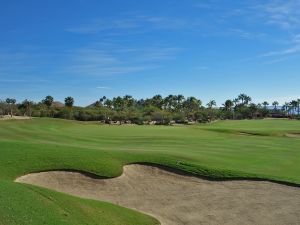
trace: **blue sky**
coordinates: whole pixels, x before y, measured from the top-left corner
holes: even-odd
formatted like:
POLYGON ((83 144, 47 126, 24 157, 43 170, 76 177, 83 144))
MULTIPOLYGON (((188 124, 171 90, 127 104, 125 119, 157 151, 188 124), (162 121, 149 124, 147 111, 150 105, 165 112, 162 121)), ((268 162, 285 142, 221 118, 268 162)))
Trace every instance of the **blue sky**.
POLYGON ((70 1, 56 0, 10 0, 0 2, 0 99, 15 97, 19 102, 27 98, 38 101, 47 95, 52 95, 57 100, 61 101, 68 96, 73 96, 77 105, 86 105, 104 96, 111 97, 128 94, 138 98, 150 97, 158 93, 164 96, 170 94, 181 94, 198 97, 205 103, 214 98, 220 106, 227 98, 233 98, 240 93, 245 93, 253 97, 254 102, 277 100, 283 102, 300 97, 300 0, 245 1, 223 0, 200 1, 192 0, 179 1, 175 0, 74 0, 70 1))

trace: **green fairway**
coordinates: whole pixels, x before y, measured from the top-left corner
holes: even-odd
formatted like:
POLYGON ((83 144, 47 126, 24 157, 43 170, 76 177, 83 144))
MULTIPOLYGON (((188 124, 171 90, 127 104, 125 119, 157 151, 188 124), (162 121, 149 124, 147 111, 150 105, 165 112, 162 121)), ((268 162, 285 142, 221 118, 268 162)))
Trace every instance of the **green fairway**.
POLYGON ((82 170, 106 177, 112 177, 120 175, 124 164, 143 162, 160 164, 183 170, 194 174, 216 178, 261 178, 300 184, 300 121, 290 120, 261 120, 221 121, 209 124, 190 126, 112 126, 72 121, 49 119, 33 119, 14 121, 0 121, 0 225, 11 225, 70 224, 137 225, 141 224, 150 225, 159 223, 154 219, 139 213, 106 203, 81 199, 28 185, 12 183, 16 177, 32 172, 63 169, 82 170), (294 138, 288 135, 294 133, 294 138))

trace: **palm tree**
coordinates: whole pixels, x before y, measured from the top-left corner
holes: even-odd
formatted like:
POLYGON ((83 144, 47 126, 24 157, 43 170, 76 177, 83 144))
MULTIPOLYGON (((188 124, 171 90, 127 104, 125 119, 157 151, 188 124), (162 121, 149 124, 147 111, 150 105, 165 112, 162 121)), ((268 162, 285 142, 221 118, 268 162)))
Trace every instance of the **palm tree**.
POLYGON ((197 99, 194 97, 188 97, 183 103, 183 108, 189 112, 192 112, 199 109, 202 104, 201 100, 197 99))
POLYGON ((123 110, 124 106, 123 108, 124 105, 123 98, 122 98, 118 96, 118 97, 113 98, 112 103, 115 111, 116 110, 118 111, 123 110))
POLYGON ((232 111, 234 104, 235 103, 231 100, 226 100, 224 104, 223 103, 224 109, 224 110, 230 113, 230 118, 231 116, 234 120, 235 115, 233 109, 232 111))
POLYGON ((52 96, 48 95, 48 97, 47 95, 43 101, 42 99, 42 103, 46 105, 48 108, 48 109, 52 106, 54 99, 52 96))
POLYGON ((16 102, 16 99, 11 98, 7 98, 6 101, 6 102, 9 106, 10 110, 10 114, 12 118, 13 116, 13 108, 16 102))
POLYGON ((249 108, 251 113, 251 117, 254 118, 255 112, 256 114, 258 110, 258 106, 256 104, 252 103, 249 105, 249 108))
POLYGON ((225 110, 227 111, 231 111, 233 106, 234 106, 234 102, 231 100, 226 100, 224 104, 223 105, 225 110))
POLYGON ((174 95, 171 95, 167 96, 164 100, 164 105, 166 109, 170 110, 175 108, 176 106, 176 102, 177 102, 175 97, 174 95))
POLYGON ((103 97, 99 99, 99 102, 102 107, 104 101, 106 100, 106 96, 103 96, 103 97))
POLYGON ((74 99, 71 97, 66 97, 65 100, 65 106, 71 108, 72 108, 74 103, 74 99))
POLYGON ((233 102, 235 107, 238 106, 239 102, 239 100, 240 99, 236 98, 231 102, 233 102))
POLYGON ((278 101, 275 101, 271 104, 274 106, 275 112, 277 109, 277 105, 278 107, 279 103, 278 101))
POLYGON ((235 112, 237 109, 239 105, 239 99, 237 98, 233 99, 232 101, 234 105, 233 115, 233 119, 235 119, 235 112))
POLYGON ((107 108, 112 109, 113 105, 113 104, 112 100, 108 99, 106 99, 104 103, 104 104, 107 108))
POLYGON ((128 107, 132 107, 134 104, 134 100, 132 96, 130 95, 125 95, 123 98, 123 100, 124 106, 128 107))
POLYGON ((240 94, 237 99, 241 101, 241 104, 244 104, 244 100, 246 96, 245 94, 240 94))
POLYGON ((289 113, 289 103, 285 102, 283 106, 282 107, 283 112, 284 110, 286 117, 289 113))
POLYGON ((33 102, 26 99, 22 102, 22 104, 26 111, 26 115, 30 117, 31 117, 31 108, 33 104, 33 102))
POLYGON ((252 101, 251 97, 245 94, 240 94, 237 99, 240 100, 242 105, 248 105, 250 101, 251 102, 252 101))
POLYGON ((298 106, 298 101, 294 100, 290 102, 290 104, 292 108, 293 114, 295 114, 296 110, 297 112, 298 106))
POLYGON ((298 118, 300 114, 300 99, 297 99, 298 107, 298 118))
POLYGON ((292 113, 293 109, 293 107, 290 102, 288 105, 288 113, 290 116, 294 113, 292 113))
POLYGON ((153 96, 150 100, 151 104, 150 102, 151 105, 156 107, 160 109, 162 108, 163 103, 163 99, 161 95, 157 95, 153 96))
POLYGON ((177 103, 176 110, 178 110, 182 109, 182 104, 185 99, 186 98, 182 95, 180 94, 176 96, 177 103))
POLYGON ((4 101, 0 100, 0 118, 3 117, 5 109, 5 105, 4 101))
POLYGON ((265 109, 269 106, 269 103, 266 101, 265 101, 261 104, 263 105, 265 109))
POLYGON ((245 99, 244 103, 245 101, 245 105, 248 105, 252 100, 253 99, 249 96, 246 96, 245 99))
POLYGON ((211 100, 207 103, 207 107, 211 109, 212 108, 215 106, 216 106, 216 101, 215 100, 211 100))

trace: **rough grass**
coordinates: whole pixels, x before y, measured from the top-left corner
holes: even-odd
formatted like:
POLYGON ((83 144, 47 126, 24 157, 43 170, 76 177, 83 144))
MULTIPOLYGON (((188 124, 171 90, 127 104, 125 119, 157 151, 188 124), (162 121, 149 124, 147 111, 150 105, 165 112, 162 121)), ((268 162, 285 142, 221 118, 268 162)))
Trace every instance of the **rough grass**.
POLYGON ((82 225, 86 224, 93 225, 106 225, 111 224, 130 225, 135 224, 139 225, 150 224, 159 224, 155 219, 143 215, 137 212, 107 203, 100 202, 89 200, 85 200, 33 186, 2 181, 0 184, 0 224, 19 225, 39 225, 43 224, 52 225, 82 225))
POLYGON ((122 166, 126 164, 140 162, 154 163, 168 166, 199 175, 220 179, 245 178, 261 178, 300 184, 300 138, 289 137, 285 134, 300 132, 300 121, 278 120, 234 121, 222 121, 207 125, 169 127, 165 126, 112 126, 72 121, 49 119, 35 119, 23 121, 0 121, 0 224, 28 224, 32 225, 45 224, 114 224, 118 225, 135 224, 157 224, 156 220, 138 213, 105 203, 84 200, 27 185, 17 184, 12 182, 16 177, 27 173, 47 170, 66 169, 82 170, 106 177, 119 176, 122 172, 122 166))

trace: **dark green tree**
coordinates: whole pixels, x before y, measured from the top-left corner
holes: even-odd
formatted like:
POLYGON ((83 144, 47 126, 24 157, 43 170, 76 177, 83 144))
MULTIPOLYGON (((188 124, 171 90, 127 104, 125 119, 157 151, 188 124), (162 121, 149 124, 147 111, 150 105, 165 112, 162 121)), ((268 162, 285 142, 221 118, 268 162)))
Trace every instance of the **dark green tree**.
POLYGON ((74 103, 74 99, 73 98, 69 96, 70 97, 66 97, 65 100, 65 106, 71 108, 73 107, 74 103))
POLYGON ((294 100, 290 102, 291 110, 292 112, 293 110, 293 115, 295 115, 296 110, 297 112, 298 106, 298 101, 296 100, 294 100))
POLYGON ((50 96, 46 96, 42 101, 42 103, 46 105, 48 108, 48 109, 52 106, 54 99, 53 97, 49 95, 50 96))
POLYGON ((258 106, 256 104, 252 103, 249 105, 250 115, 251 113, 251 118, 254 118, 256 114, 258 111, 258 106))
POLYGON ((183 109, 188 112, 191 113, 196 111, 199 110, 202 104, 201 100, 198 99, 194 97, 188 97, 183 103, 183 109))
POLYGON ((298 107, 297 105, 298 111, 298 118, 300 115, 300 99, 297 99, 297 103, 298 107))
POLYGON ((8 98, 7 97, 6 102, 9 106, 10 112, 11 117, 13 117, 13 109, 15 105, 16 101, 16 99, 12 98, 8 98))
POLYGON ((226 100, 224 104, 223 105, 225 110, 227 111, 231 111, 234 105, 233 101, 231 100, 226 100))
POLYGON ((245 94, 240 94, 237 99, 240 100, 242 105, 247 105, 252 101, 251 97, 245 94))
POLYGON ((274 107, 275 111, 276 111, 279 104, 279 102, 278 101, 274 101, 272 104, 274 107))
POLYGON ((207 103, 207 107, 210 109, 212 109, 215 105, 216 107, 216 101, 215 100, 211 100, 207 103))
POLYGON ((21 106, 22 105, 25 110, 26 115, 30 117, 31 117, 32 111, 32 106, 35 104, 31 101, 26 99, 22 102, 21 106))
POLYGON ((269 103, 266 101, 265 101, 261 104, 263 105, 265 109, 269 106, 269 103))

